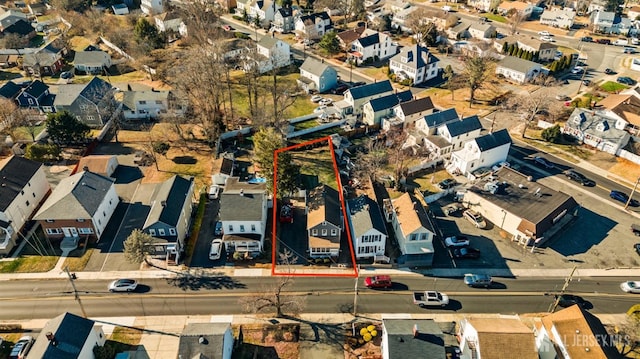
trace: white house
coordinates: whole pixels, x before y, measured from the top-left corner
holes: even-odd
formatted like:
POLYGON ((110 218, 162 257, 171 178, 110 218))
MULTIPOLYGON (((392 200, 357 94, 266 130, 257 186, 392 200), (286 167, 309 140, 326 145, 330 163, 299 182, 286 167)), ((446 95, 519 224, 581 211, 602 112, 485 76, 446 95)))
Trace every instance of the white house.
POLYGON ((537 53, 537 58, 541 61, 549 61, 553 60, 559 47, 553 43, 542 41, 537 38, 526 36, 511 36, 494 41, 494 47, 497 51, 502 52, 505 43, 509 45, 513 44, 524 51, 528 51, 533 53, 537 53))
POLYGON ((104 70, 109 68, 112 64, 110 55, 106 52, 97 50, 95 51, 76 51, 73 62, 76 70, 89 74, 102 74, 104 70))
POLYGON ((468 28, 468 32, 471 37, 476 39, 483 40, 488 40, 494 38, 496 35, 497 31, 495 27, 489 23, 476 22, 471 24, 468 28))
POLYGON ((274 21, 276 11, 282 7, 275 1, 269 0, 254 0, 251 7, 250 16, 252 18, 257 18, 260 20, 263 27, 274 21))
POLYGON ((517 317, 510 318, 465 318, 461 320, 458 329, 458 336, 463 358, 491 358, 499 356, 503 349, 501 348, 509 348, 509 356, 514 358, 525 359, 538 359, 538 352, 536 347, 534 334, 532 329, 528 327, 517 317))
POLYGON ((274 20, 272 24, 272 27, 274 31, 282 33, 289 33, 295 30, 295 19, 293 15, 292 8, 288 7, 284 7, 286 8, 281 8, 277 10, 274 16, 274 20))
POLYGON ((499 4, 497 11, 498 10, 502 15, 506 15, 512 11, 515 11, 526 20, 532 15, 534 6, 533 4, 527 2, 517 1, 506 1, 499 4))
POLYGON ((456 112, 455 108, 451 108, 440 111, 431 113, 415 121, 415 127, 428 136, 435 135, 438 128, 443 125, 450 122, 459 121, 460 117, 456 112))
POLYGON ((590 18, 590 22, 595 32, 607 34, 619 34, 624 35, 628 34, 631 27, 631 20, 626 17, 622 17, 614 12, 602 11, 598 10, 591 13, 590 18))
POLYGON ((295 32, 297 37, 304 39, 315 40, 320 38, 334 27, 327 12, 320 12, 307 15, 303 15, 298 17, 295 22, 295 32))
POLYGON ((467 5, 480 11, 488 12, 498 8, 499 5, 501 1, 499 0, 467 0, 467 5))
POLYGON ((451 163, 447 166, 447 170, 451 173, 460 173, 464 175, 468 175, 479 168, 484 167, 490 168, 494 165, 501 162, 506 161, 508 153, 511 143, 511 139, 507 130, 503 129, 498 131, 481 136, 465 143, 464 147, 460 150, 452 153, 451 163))
POLYGON ((129 14, 129 9, 127 5, 123 3, 119 3, 121 4, 116 4, 112 5, 112 9, 114 13, 114 15, 124 15, 129 14))
MULTIPOLYGON (((361 115, 363 105, 370 100, 392 94, 394 90, 389 80, 380 81, 350 88, 344 94, 345 109, 346 114, 361 115)), ((334 106, 341 105, 337 103, 334 103, 334 106)))
POLYGON ((362 116, 362 122, 368 125, 381 125, 384 118, 393 117, 395 116, 394 111, 394 107, 400 103, 412 100, 413 99, 413 95, 410 90, 405 90, 385 96, 373 99, 370 100, 363 105, 362 116))
POLYGON ((28 358, 40 358, 44 359, 63 358, 94 359, 95 357, 93 350, 97 346, 103 347, 107 339, 102 327, 92 320, 67 312, 56 317, 48 321, 41 331, 28 353, 28 358))
POLYGON ((403 47, 400 52, 391 58, 389 62, 389 69, 396 77, 397 82, 406 79, 410 79, 413 85, 420 84, 437 77, 439 69, 439 59, 430 53, 426 47, 416 44, 412 46, 403 47))
POLYGON ((425 210, 422 200, 409 193, 405 193, 394 200, 385 199, 383 208, 385 219, 392 224, 397 242, 402 255, 398 259, 398 264, 402 266, 414 267, 415 266, 431 266, 433 261, 434 251, 433 241, 434 235, 433 227, 425 210))
POLYGON ((391 57, 397 53, 397 43, 389 36, 383 33, 377 32, 366 36, 360 37, 351 43, 350 57, 359 65, 368 60, 375 61, 382 60, 391 57))
POLYGON ((446 160, 450 159, 453 152, 461 149, 465 143, 480 136, 482 126, 477 116, 475 115, 469 117, 458 119, 444 123, 438 127, 433 135, 426 133, 423 138, 424 146, 432 153, 434 158, 446 160))
POLYGON ((42 163, 29 160, 23 157, 12 156, 0 161, 0 257, 9 255, 16 244, 19 232, 37 209, 51 189, 46 177, 42 163))
POLYGON ((402 124, 404 128, 409 128, 414 127, 415 121, 423 117, 436 111, 435 107, 430 97, 423 97, 425 98, 415 99, 400 103, 394 107, 394 115, 402 124))
POLYGON ((338 75, 336 70, 330 65, 323 60, 325 59, 318 60, 312 57, 307 57, 300 67, 300 77, 297 82, 300 87, 308 93, 312 90, 314 90, 320 93, 324 93, 336 87, 338 75))
POLYGON ((228 253, 236 252, 254 254, 262 252, 264 248, 264 242, 267 220, 267 209, 268 201, 265 183, 256 183, 240 182, 238 177, 229 177, 226 182, 224 189, 220 197, 220 207, 219 218, 223 227, 223 240, 228 253))
POLYGON ((347 211, 349 218, 349 224, 354 247, 355 254, 357 259, 368 258, 373 258, 385 255, 385 251, 387 235, 384 221, 379 207, 375 201, 364 194, 354 199, 347 201, 347 211))
POLYGON ((625 128, 625 122, 613 118, 607 117, 602 113, 585 109, 576 108, 570 116, 562 130, 562 132, 575 138, 579 141, 584 143, 601 151, 615 155, 623 148, 627 145, 631 137, 627 131, 619 128, 625 128))
POLYGON ((305 205, 307 216, 307 222, 306 226, 308 238, 309 257, 314 258, 336 257, 339 255, 341 234, 343 227, 342 207, 339 194, 335 189, 325 185, 321 185, 309 191, 308 191, 305 205))
POLYGON ((407 20, 409 20, 412 13, 419 8, 415 6, 410 6, 399 11, 394 14, 391 22, 391 26, 395 29, 399 29, 404 32, 410 32, 411 30, 407 25, 407 20))
POLYGON ((522 84, 531 81, 536 77, 542 73, 542 67, 540 64, 527 60, 512 56, 507 56, 500 61, 496 67, 495 73, 501 75, 508 79, 522 84))
POLYGON ((149 91, 123 91, 123 105, 122 109, 124 117, 129 120, 134 119, 148 119, 153 118, 155 119, 161 116, 161 114, 167 113, 171 106, 170 98, 172 97, 171 91, 164 91, 153 90, 149 91))
POLYGON ((187 37, 188 33, 187 27, 185 23, 182 19, 181 15, 176 12, 165 12, 154 17, 155 25, 159 32, 165 32, 170 31, 179 34, 183 37, 187 37))
POLYGON ((258 40, 255 58, 249 59, 249 63, 245 68, 246 71, 252 66, 256 66, 260 74, 268 71, 290 65, 291 63, 291 56, 289 44, 272 36, 265 36, 258 40))
POLYGON ((564 29, 570 29, 573 25, 576 14, 575 10, 570 8, 565 8, 561 9, 556 9, 544 11, 540 17, 540 22, 541 24, 564 29))
POLYGON ((161 13, 164 11, 164 7, 163 0, 141 0, 140 8, 142 12, 148 15, 153 15, 161 13))

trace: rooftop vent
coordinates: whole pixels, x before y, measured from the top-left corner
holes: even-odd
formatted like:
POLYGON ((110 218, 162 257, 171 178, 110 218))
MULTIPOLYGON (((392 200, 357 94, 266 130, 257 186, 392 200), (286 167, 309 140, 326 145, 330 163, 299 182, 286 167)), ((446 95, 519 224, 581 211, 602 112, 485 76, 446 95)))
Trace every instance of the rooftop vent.
POLYGON ((199 344, 206 344, 208 343, 206 338, 204 336, 200 335, 198 339, 199 344))

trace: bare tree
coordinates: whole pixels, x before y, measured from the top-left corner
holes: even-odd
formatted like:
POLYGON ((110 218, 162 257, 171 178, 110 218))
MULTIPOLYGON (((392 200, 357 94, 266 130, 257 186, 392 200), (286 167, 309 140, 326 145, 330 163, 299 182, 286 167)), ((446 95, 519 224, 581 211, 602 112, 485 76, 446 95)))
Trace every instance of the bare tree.
POLYGON ((511 98, 507 102, 507 106, 514 109, 514 111, 519 112, 524 123, 523 129, 521 134, 522 138, 526 138, 526 131, 531 124, 537 114, 543 111, 547 111, 553 100, 553 97, 546 88, 542 88, 534 92, 516 96, 511 98))
MULTIPOLYGON (((617 344, 618 351, 623 358, 637 358, 640 354, 640 314, 636 312, 632 312, 633 307, 628 312, 623 322, 616 325, 614 329, 615 336, 613 341, 617 344)), ((637 307, 638 305, 633 306, 637 307)))
POLYGON ((475 94, 477 90, 481 89, 492 74, 493 64, 490 58, 475 54, 469 54, 463 63, 463 73, 462 73, 464 81, 470 90, 469 103, 469 107, 471 107, 475 99, 475 94))
POLYGON ((279 254, 280 262, 287 266, 288 270, 288 274, 277 277, 275 283, 270 285, 266 285, 257 293, 242 297, 239 301, 241 306, 245 312, 254 313, 275 313, 276 317, 280 318, 284 317, 286 311, 290 315, 294 315, 303 311, 306 305, 306 296, 286 295, 284 290, 294 284, 294 277, 290 275, 291 271, 290 264, 297 262, 297 257, 293 256, 290 251, 286 250, 279 254))
POLYGON ((512 8, 509 12, 507 17, 508 21, 509 30, 511 35, 515 35, 518 31, 518 30, 521 26, 522 23, 525 19, 526 18, 523 13, 512 8))
POLYGON ((381 141, 371 140, 366 143, 365 150, 358 152, 354 161, 357 164, 355 172, 355 177, 359 179, 362 183, 365 179, 369 178, 375 181, 380 173, 381 173, 384 167, 388 163, 389 157, 385 144, 381 141))
POLYGON ((221 7, 216 5, 215 0, 200 0, 196 1, 180 2, 177 11, 182 15, 184 20, 188 27, 189 34, 189 38, 193 39, 196 44, 205 44, 220 37, 222 30, 219 25, 219 20, 221 13, 221 7))
POLYGON ((415 37, 417 43, 421 45, 425 44, 430 45, 434 44, 437 36, 437 29, 435 24, 429 20, 427 20, 438 16, 431 10, 427 10, 426 8, 420 7, 412 12, 408 17, 405 23, 415 37))
POLYGON ((333 9, 335 10, 344 17, 344 22, 343 26, 347 27, 346 26, 351 15, 351 0, 316 0, 313 4, 315 9, 318 11, 322 11, 326 8, 333 9))
POLYGON ((406 143, 409 136, 405 129, 401 127, 397 127, 387 132, 385 144, 388 150, 389 162, 394 164, 394 170, 397 186, 400 187, 400 181, 406 170, 406 162, 411 156, 412 150, 406 147, 406 143))

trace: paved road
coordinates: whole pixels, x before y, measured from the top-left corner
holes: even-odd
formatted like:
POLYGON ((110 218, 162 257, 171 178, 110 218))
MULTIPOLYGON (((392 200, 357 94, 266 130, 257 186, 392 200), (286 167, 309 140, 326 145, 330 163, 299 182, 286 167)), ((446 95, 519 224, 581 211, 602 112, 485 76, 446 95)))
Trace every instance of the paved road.
MULTIPOLYGON (((107 293, 107 281, 83 281, 81 277, 75 282, 87 313, 92 316, 131 316, 156 315, 240 314, 238 299, 250 292, 265 291, 265 285, 275 282, 274 278, 236 278, 224 277, 204 278, 185 277, 176 279, 145 279, 137 293, 107 293)), ((396 284, 393 291, 380 291, 360 288, 358 299, 358 313, 422 313, 431 309, 420 309, 412 303, 410 291, 416 290, 437 289, 450 295, 452 300, 449 307, 432 311, 437 312, 455 311, 469 313, 519 313, 547 311, 552 301, 552 297, 544 294, 560 291, 564 280, 496 278, 498 284, 492 290, 467 288, 460 279, 394 277, 396 284)), ((66 310, 78 312, 78 304, 74 302, 70 282, 61 280, 44 281, 19 281, 5 282, 0 297, 4 309, 0 313, 0 319, 31 319, 52 317, 66 310)), ((307 296, 307 313, 336 313, 352 311, 354 280, 338 278, 300 278, 295 280, 292 294, 307 296)), ((580 295, 593 304, 593 313, 622 313, 638 301, 638 296, 620 292, 619 283, 628 278, 574 278, 569 287, 569 291, 580 295)))

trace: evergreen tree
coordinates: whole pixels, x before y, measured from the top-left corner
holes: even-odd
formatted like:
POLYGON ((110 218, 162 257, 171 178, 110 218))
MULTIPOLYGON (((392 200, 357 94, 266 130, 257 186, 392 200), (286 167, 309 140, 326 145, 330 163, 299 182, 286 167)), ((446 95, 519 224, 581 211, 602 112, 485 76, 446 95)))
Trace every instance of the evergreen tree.
POLYGON ((518 50, 516 54, 516 57, 521 58, 522 58, 523 50, 523 49, 518 48, 518 50))
POLYGON ((509 44, 506 42, 505 42, 502 47, 502 53, 508 53, 509 49, 509 44))

